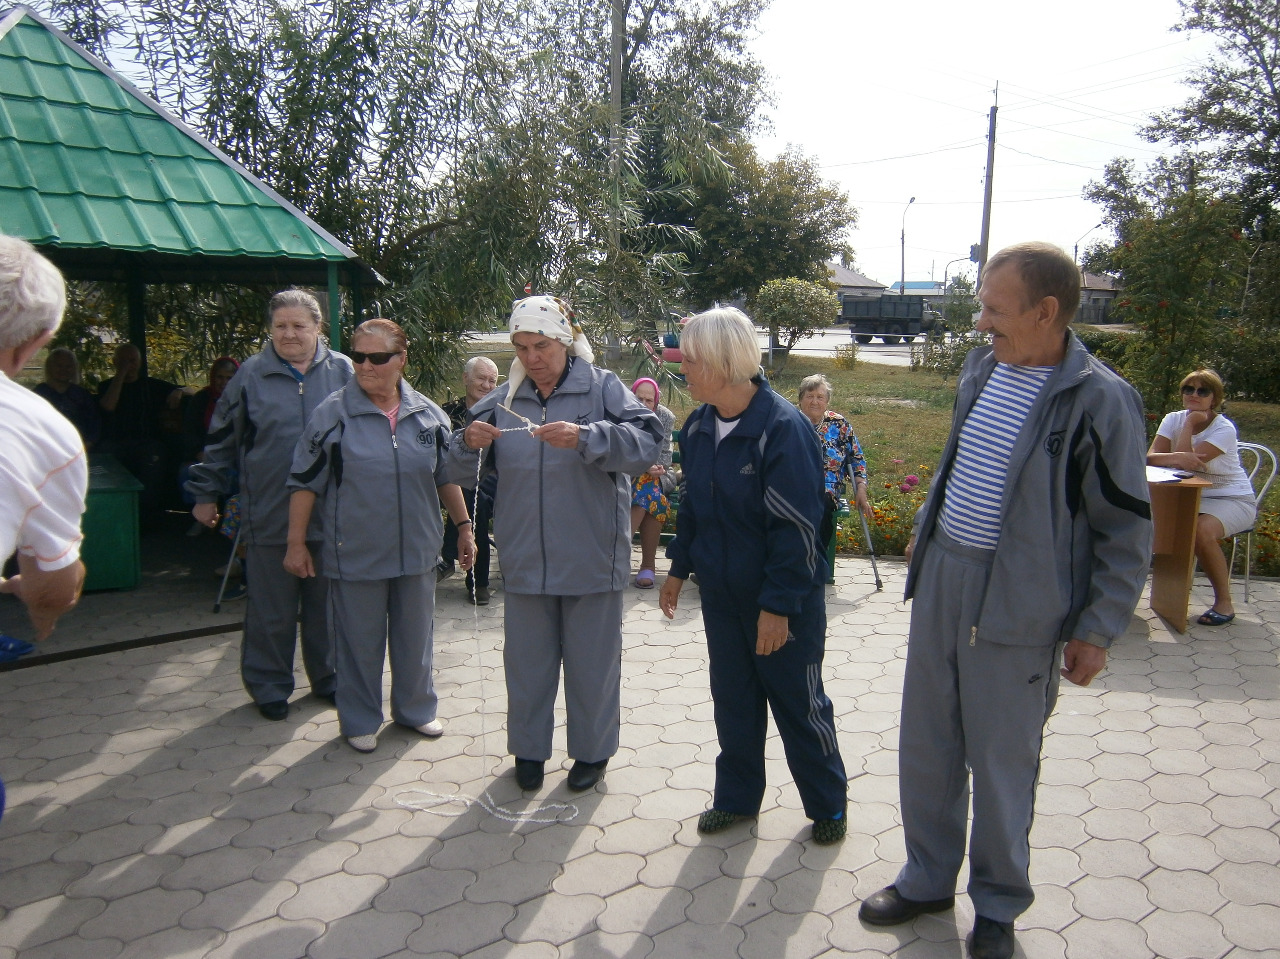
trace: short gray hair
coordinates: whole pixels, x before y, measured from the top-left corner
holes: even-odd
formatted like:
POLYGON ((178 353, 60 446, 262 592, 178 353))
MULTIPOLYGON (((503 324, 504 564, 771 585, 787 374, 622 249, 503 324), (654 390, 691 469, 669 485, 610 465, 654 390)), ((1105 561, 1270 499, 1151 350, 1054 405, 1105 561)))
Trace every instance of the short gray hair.
POLYGON ((496 363, 486 356, 473 356, 465 363, 463 371, 464 381, 469 383, 477 366, 486 365, 493 368, 496 374, 498 370, 496 363))
POLYGON ((704 365, 709 373, 729 384, 743 383, 753 378, 760 369, 760 349, 755 328, 750 319, 740 310, 729 307, 714 309, 698 314, 688 321, 680 337, 681 351, 704 365))
POLYGON ((832 387, 830 383, 824 375, 820 373, 816 373, 803 378, 799 385, 798 390, 797 398, 802 399, 809 392, 820 389, 824 390, 829 400, 832 394, 832 387))
POLYGON ((317 328, 322 325, 323 318, 319 303, 315 296, 303 290, 291 289, 273 294, 268 306, 268 316, 269 320, 273 318, 276 311, 286 308, 295 307, 302 308, 310 314, 317 328))
POLYGON ((31 342, 46 333, 56 330, 60 324, 66 304, 66 287, 61 273, 27 241, 15 237, 0 235, 0 349, 12 349, 31 342))

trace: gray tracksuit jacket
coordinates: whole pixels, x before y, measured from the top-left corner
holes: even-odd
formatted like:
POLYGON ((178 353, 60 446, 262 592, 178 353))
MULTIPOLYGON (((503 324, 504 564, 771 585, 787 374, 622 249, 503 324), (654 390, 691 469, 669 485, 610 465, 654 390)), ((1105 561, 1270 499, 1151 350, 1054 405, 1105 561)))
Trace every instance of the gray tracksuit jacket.
POLYGON ((445 484, 444 459, 451 437, 449 418, 440 407, 400 381, 401 400, 395 434, 387 417, 354 382, 328 397, 310 417, 305 434, 297 444, 288 481, 289 491, 308 489, 320 497, 316 512, 322 515, 321 567, 333 578, 345 581, 379 580, 426 573, 436 565, 443 536, 443 523, 437 486, 445 484))
MULTIPOLYGON (((211 421, 202 463, 192 464, 186 488, 198 503, 214 502, 233 491, 238 478, 242 523, 242 541, 253 546, 283 546, 287 544, 289 491, 285 487, 296 446, 314 409, 330 394, 346 385, 354 377, 350 359, 332 351, 321 341, 312 364, 301 378, 278 356, 271 345, 242 364, 220 397, 211 421)), ((319 517, 314 518, 307 537, 312 541, 320 539, 319 517)))
MULTIPOLYGON (((1067 352, 1042 389, 1026 419, 1012 451, 1002 503, 999 540, 975 635, 1000 644, 1033 646, 1078 638, 1105 648, 1126 630, 1146 579, 1151 553, 1150 503, 1145 470, 1146 439, 1141 399, 1130 385, 1086 351, 1074 334, 1069 334, 1067 352)), ((953 424, 937 473, 916 519, 917 540, 907 578, 906 598, 912 598, 915 580, 932 536, 963 424, 997 363, 990 346, 971 351, 959 376, 953 424)))
MULTIPOLYGON (((614 374, 572 357, 564 378, 544 403, 530 379, 525 379, 511 398, 506 383, 485 396, 469 411, 468 422, 479 419, 503 429, 522 426, 522 420, 496 405, 502 403, 538 425, 562 420, 582 426, 577 450, 557 449, 521 430, 503 434, 490 448, 482 463, 482 474, 496 469, 498 485, 495 501, 494 536, 500 552, 505 588, 510 592, 544 595, 584 595, 623 589, 629 579, 631 480, 657 461, 663 431, 657 416, 640 403, 614 374)), ((478 452, 467 448, 458 431, 448 453, 448 478, 468 488, 475 487, 478 452)))

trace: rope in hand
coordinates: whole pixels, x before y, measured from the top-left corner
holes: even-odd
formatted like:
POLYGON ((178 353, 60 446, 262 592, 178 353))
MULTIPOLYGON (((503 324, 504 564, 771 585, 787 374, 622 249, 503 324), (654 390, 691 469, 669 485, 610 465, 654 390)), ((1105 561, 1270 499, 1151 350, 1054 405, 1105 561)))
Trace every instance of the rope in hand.
MULTIPOLYGON (((544 802, 528 810, 516 810, 498 803, 492 796, 487 785, 478 798, 454 793, 439 793, 423 789, 408 789, 396 794, 396 803, 403 808, 456 818, 466 813, 471 807, 476 806, 498 819, 512 823, 530 823, 543 824, 572 821, 578 814, 578 807, 571 803, 544 802)), ((525 425, 499 430, 503 433, 527 431, 531 434, 536 427, 531 421, 505 406, 498 404, 502 408, 523 421, 525 425)), ((482 655, 479 633, 479 607, 473 603, 473 633, 478 663, 482 655)), ((475 486, 478 495, 484 456, 482 450, 477 450, 475 486)), ((484 694, 484 673, 481 669, 481 702, 489 701, 484 694)), ((482 743, 489 733, 482 724, 481 737, 482 743)), ((487 535, 487 531, 480 531, 480 535, 487 535)))

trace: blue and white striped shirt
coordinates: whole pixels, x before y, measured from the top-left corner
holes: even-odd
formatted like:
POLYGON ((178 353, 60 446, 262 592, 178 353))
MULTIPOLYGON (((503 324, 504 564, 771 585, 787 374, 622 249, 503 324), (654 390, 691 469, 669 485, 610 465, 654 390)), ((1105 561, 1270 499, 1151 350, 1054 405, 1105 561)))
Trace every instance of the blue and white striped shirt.
POLYGON ((961 428, 952 469, 946 481, 942 510, 938 520, 943 530, 960 544, 994 550, 999 537, 1000 510, 1013 446, 1031 408, 1054 367, 1029 367, 998 363, 961 428))

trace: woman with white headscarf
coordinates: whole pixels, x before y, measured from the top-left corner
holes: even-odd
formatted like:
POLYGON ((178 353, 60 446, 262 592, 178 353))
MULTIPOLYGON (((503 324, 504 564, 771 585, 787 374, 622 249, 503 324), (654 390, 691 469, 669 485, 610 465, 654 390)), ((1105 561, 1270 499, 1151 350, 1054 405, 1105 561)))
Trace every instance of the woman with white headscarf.
POLYGON ((507 382, 480 399, 468 412, 468 426, 456 433, 449 454, 449 479, 471 488, 481 475, 497 472, 493 535, 501 550, 505 597, 504 661, 508 701, 508 748, 515 757, 516 780, 525 791, 541 788, 545 761, 551 758, 554 709, 562 664, 565 678, 568 753, 575 761, 567 780, 569 788, 582 791, 596 785, 618 747, 622 601, 630 570, 631 478, 655 463, 662 437, 660 422, 612 373, 592 366, 592 349, 567 304, 551 296, 534 296, 515 302, 509 328, 517 356, 507 382))

